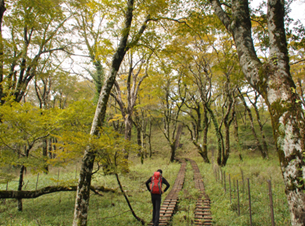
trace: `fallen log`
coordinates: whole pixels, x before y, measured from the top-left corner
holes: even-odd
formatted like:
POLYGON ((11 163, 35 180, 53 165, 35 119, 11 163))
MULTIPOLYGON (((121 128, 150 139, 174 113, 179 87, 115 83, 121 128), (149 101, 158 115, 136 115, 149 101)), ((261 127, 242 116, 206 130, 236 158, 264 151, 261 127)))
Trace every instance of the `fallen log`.
MULTIPOLYGON (((12 191, 0 190, 0 199, 7 199, 11 198, 18 199, 27 199, 36 198, 43 195, 52 193, 56 192, 69 191, 77 191, 77 186, 49 186, 33 191, 12 191)), ((102 195, 98 192, 116 192, 116 190, 114 189, 106 188, 103 186, 90 186, 90 190, 92 190, 95 194, 102 195)))

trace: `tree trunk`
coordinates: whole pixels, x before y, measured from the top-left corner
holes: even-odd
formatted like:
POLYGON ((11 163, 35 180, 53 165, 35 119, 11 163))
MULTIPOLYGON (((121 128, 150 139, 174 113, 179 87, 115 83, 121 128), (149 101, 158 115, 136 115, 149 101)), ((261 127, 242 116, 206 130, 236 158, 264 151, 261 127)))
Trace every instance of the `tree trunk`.
MULTIPOLYGON (((23 164, 20 169, 19 177, 18 190, 19 191, 21 191, 23 186, 23 179, 25 167, 23 164)), ((18 203, 17 204, 18 211, 22 211, 23 206, 22 205, 22 200, 23 199, 19 198, 17 200, 18 203)))
POLYGON ((170 161, 173 162, 175 158, 176 150, 176 148, 175 143, 171 143, 173 144, 170 144, 171 152, 170 161))
MULTIPOLYGON (((102 90, 100 94, 94 118, 92 124, 90 133, 92 136, 98 134, 98 128, 103 122, 105 117, 107 104, 111 90, 115 81, 118 70, 127 50, 127 41, 131 24, 132 19, 133 5, 133 0, 128 0, 128 9, 126 13, 125 24, 124 32, 122 32, 123 35, 121 39, 117 50, 113 57, 112 62, 111 68, 110 75, 106 80, 102 90)), ((89 205, 90 189, 92 173, 95 157, 95 153, 91 151, 89 147, 85 150, 85 153, 83 157, 81 166, 75 205, 74 214, 73 226, 87 226, 88 209, 89 205)))
POLYGON ((57 148, 56 143, 58 143, 57 140, 57 138, 53 138, 53 153, 52 158, 55 159, 56 157, 56 152, 57 148))
POLYGON ((238 119, 236 114, 235 113, 234 124, 234 135, 237 147, 239 153, 239 157, 241 161, 243 160, 242 157, 241 150, 242 150, 240 141, 239 137, 238 126, 238 119))
POLYGON ((4 102, 5 101, 1 99, 4 97, 4 96, 2 84, 4 76, 3 69, 4 46, 3 45, 2 28, 3 17, 4 13, 6 10, 4 0, 0 0, 0 102, 1 106, 4 102))
POLYGON ((230 124, 226 123, 224 123, 225 127, 225 146, 223 155, 222 164, 220 165, 225 166, 227 161, 229 157, 230 151, 230 124))
MULTIPOLYGON (((263 147, 263 149, 267 156, 268 158, 268 147, 265 136, 263 129, 263 124, 261 122, 259 111, 256 104, 257 103, 255 100, 254 104, 252 101, 251 103, 254 108, 256 115, 257 120, 259 127, 262 141, 263 147)), ((258 97, 259 96, 256 96, 256 101, 258 97)))
POLYGON ((48 158, 51 159, 53 158, 52 151, 52 142, 53 138, 51 137, 49 138, 48 147, 48 158))
POLYGON ((209 124, 208 115, 207 117, 208 112, 207 112, 206 108, 204 108, 203 123, 203 152, 206 153, 207 153, 207 148, 208 136, 207 138, 209 124))
POLYGON ((256 145, 259 150, 260 151, 262 156, 264 159, 268 158, 268 154, 267 154, 266 150, 263 149, 261 144, 256 133, 254 126, 253 117, 251 111, 252 110, 248 107, 246 102, 241 92, 239 90, 240 94, 240 99, 241 99, 246 110, 248 114, 250 122, 250 127, 253 135, 255 139, 256 145))
POLYGON ((199 153, 202 157, 205 163, 210 163, 208 156, 208 151, 207 146, 208 138, 207 133, 208 135, 208 123, 209 125, 208 119, 208 115, 207 117, 208 112, 207 112, 206 108, 204 108, 203 123, 203 141, 201 153, 200 151, 199 153))
POLYGON ((283 177, 285 185, 285 190, 291 214, 291 222, 293 226, 304 225, 305 219, 305 199, 304 186, 305 160, 304 156, 305 148, 305 126, 304 113, 301 104, 300 97, 293 91, 296 87, 290 73, 289 60, 288 55, 284 22, 285 9, 284 8, 284 1, 278 0, 269 0, 267 4, 267 16, 270 50, 270 56, 269 61, 262 64, 256 54, 253 43, 251 31, 251 22, 247 0, 232 1, 232 18, 222 9, 219 0, 210 0, 216 13, 227 29, 233 36, 239 56, 240 64, 248 82, 263 96, 268 107, 271 116, 274 138, 279 157, 283 177))
POLYGON ((217 139, 217 145, 218 151, 217 158, 217 162, 219 166, 222 164, 222 153, 224 149, 223 138, 223 134, 222 136, 221 130, 218 125, 218 123, 212 110, 205 104, 205 107, 209 113, 214 126, 217 139))
POLYGON ((152 155, 152 148, 151 141, 152 127, 152 122, 150 118, 149 120, 149 131, 148 138, 149 152, 149 156, 151 159, 152 155))
POLYGON ((139 155, 141 155, 142 141, 142 128, 140 127, 138 127, 136 128, 137 132, 137 143, 139 147, 139 153, 138 151, 139 155))
MULTIPOLYGON (((125 140, 130 141, 131 139, 132 122, 131 116, 130 114, 126 114, 125 123, 125 140)), ((124 150, 125 154, 125 159, 128 160, 129 154, 129 150, 126 149, 124 150)), ((125 168, 128 169, 128 166, 125 168)), ((126 163, 128 164, 127 161, 126 163)))
POLYGON ((171 154, 170 161, 173 162, 175 158, 175 154, 178 146, 179 146, 180 137, 182 132, 183 126, 182 124, 179 124, 176 135, 176 137, 173 143, 171 145, 170 143, 171 150, 171 154))
MULTIPOLYGON (((125 22, 121 34, 122 35, 117 49, 112 59, 111 67, 109 76, 106 79, 103 87, 100 94, 92 124, 90 134, 92 137, 92 139, 96 139, 93 136, 98 136, 98 127, 102 125, 105 118, 107 105, 110 94, 116 78, 117 73, 120 67, 122 61, 126 53, 130 49, 127 42, 129 35, 133 14, 134 4, 134 0, 128 0, 127 5, 125 16, 125 22)), ((87 147, 83 156, 78 185, 74 213, 73 226, 86 226, 87 222, 89 202, 90 192, 89 188, 91 183, 91 179, 92 173, 95 157, 95 153, 87 147)), ((136 43, 139 39, 143 33, 146 28, 149 18, 148 16, 147 18, 138 32, 137 39, 132 42, 136 43)))
POLYGON ((146 148, 146 141, 147 133, 146 135, 147 125, 147 121, 144 116, 144 114, 142 114, 142 119, 141 132, 140 130, 141 134, 141 143, 142 153, 144 150, 143 157, 147 158, 148 156, 148 154, 146 148))
POLYGON ((42 153, 45 164, 43 165, 45 165, 44 168, 45 171, 43 171, 47 174, 49 170, 48 167, 47 161, 48 157, 48 141, 47 143, 48 139, 46 138, 42 140, 43 144, 43 153, 42 153))

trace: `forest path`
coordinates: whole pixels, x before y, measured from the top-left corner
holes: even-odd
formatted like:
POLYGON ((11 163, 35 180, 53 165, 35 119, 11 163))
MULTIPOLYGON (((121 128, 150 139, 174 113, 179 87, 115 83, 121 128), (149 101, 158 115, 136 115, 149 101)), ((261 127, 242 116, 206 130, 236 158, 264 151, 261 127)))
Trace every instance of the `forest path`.
POLYGON ((199 190, 200 191, 200 195, 198 199, 197 199, 195 211, 195 217, 194 222, 195 220, 195 225, 212 225, 212 216, 210 208, 210 200, 208 196, 205 191, 204 183, 197 164, 194 160, 189 159, 185 159, 190 162, 192 166, 194 172, 194 176, 195 188, 199 190))
POLYGON ((159 226, 164 226, 169 225, 171 219, 177 206, 179 192, 182 190, 184 182, 186 169, 186 160, 190 162, 192 166, 194 172, 194 176, 195 188, 200 191, 200 195, 196 202, 195 217, 194 221, 196 225, 212 225, 212 217, 210 209, 210 200, 208 196, 205 192, 203 181, 197 164, 194 160, 188 159, 177 159, 181 164, 181 166, 174 184, 169 194, 166 196, 160 209, 160 215, 159 226))

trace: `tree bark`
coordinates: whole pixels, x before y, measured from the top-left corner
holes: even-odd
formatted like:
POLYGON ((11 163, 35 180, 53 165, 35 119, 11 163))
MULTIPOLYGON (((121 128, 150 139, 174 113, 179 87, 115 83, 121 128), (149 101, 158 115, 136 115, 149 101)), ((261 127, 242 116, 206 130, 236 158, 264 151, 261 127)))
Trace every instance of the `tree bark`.
POLYGON ((284 23, 285 8, 283 0, 268 0, 267 7, 267 16, 270 50, 269 62, 261 63, 255 51, 251 34, 251 22, 247 0, 232 0, 232 12, 231 17, 222 9, 219 0, 210 0, 217 16, 218 16, 227 29, 233 36, 238 53, 241 67, 246 78, 252 87, 256 89, 264 98, 269 110, 271 117, 274 137, 278 153, 283 177, 285 185, 285 190, 291 214, 291 221, 292 225, 304 225, 305 219, 305 204, 304 183, 305 163, 304 159, 305 143, 305 126, 303 109, 302 109, 300 97, 293 91, 296 87, 290 73, 289 61, 284 23))

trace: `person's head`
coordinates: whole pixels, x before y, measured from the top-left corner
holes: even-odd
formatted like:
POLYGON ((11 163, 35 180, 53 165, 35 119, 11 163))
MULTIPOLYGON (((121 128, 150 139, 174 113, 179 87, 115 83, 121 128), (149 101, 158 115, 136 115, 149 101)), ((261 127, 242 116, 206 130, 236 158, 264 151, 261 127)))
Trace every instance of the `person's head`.
POLYGON ((157 172, 160 172, 162 175, 162 170, 160 169, 158 169, 157 172))

